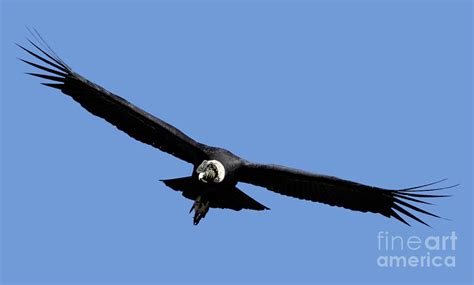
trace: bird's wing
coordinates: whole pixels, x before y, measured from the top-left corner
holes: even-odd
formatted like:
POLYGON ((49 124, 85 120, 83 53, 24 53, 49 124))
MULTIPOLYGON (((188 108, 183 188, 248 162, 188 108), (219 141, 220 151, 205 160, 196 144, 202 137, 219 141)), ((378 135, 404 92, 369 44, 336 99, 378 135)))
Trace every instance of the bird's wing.
POLYGON ((241 182, 248 183, 263 187, 275 192, 285 195, 297 198, 345 208, 357 211, 379 213, 387 217, 394 217, 404 223, 409 225, 399 214, 403 214, 417 221, 426 225, 426 223, 414 214, 414 212, 421 213, 435 217, 440 217, 414 205, 414 203, 431 204, 423 200, 424 198, 446 197, 450 195, 442 195, 428 194, 425 192, 440 190, 450 188, 455 186, 430 189, 425 188, 441 181, 420 186, 397 190, 391 190, 373 187, 334 177, 315 174, 282 166, 250 163, 245 163, 237 172, 237 179, 241 182))
POLYGON ((210 207, 214 208, 231 209, 238 211, 243 209, 258 210, 269 210, 269 208, 263 205, 257 201, 246 194, 236 187, 223 191, 216 191, 209 196, 210 203, 210 207))
POLYGON ((42 65, 27 60, 21 59, 24 62, 44 72, 40 74, 38 73, 27 73, 53 82, 55 83, 41 83, 47 86, 59 89, 65 94, 68 95, 88 111, 93 114, 104 119, 133 138, 137 140, 150 145, 190 163, 197 164, 204 160, 205 154, 206 146, 195 141, 173 126, 157 118, 134 105, 121 97, 115 95, 96 84, 91 82, 75 72, 59 58, 49 47, 42 48, 33 42, 29 41, 37 50, 36 53, 22 46, 18 46, 32 56, 41 61, 42 65), (46 48, 50 49, 49 53, 45 51, 46 48))

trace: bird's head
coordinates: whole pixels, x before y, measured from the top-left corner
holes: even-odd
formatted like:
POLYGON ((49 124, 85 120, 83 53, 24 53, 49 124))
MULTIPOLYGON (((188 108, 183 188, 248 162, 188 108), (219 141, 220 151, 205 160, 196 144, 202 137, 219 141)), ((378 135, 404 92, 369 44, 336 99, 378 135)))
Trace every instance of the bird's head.
POLYGON ((218 183, 224 180, 225 172, 224 166, 219 161, 215 160, 205 160, 197 167, 196 171, 198 174, 198 179, 203 182, 206 183, 218 183))

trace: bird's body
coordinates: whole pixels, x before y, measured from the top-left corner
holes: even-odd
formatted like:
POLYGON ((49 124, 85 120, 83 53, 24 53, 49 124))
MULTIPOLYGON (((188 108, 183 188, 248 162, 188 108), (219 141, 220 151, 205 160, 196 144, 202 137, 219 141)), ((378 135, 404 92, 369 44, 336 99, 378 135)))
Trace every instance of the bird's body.
POLYGON ((162 180, 169 187, 177 191, 181 191, 184 197, 194 200, 195 202, 192 208, 195 212, 194 224, 197 224, 201 218, 206 215, 201 215, 202 210, 207 213, 208 207, 219 208, 227 208, 237 210, 245 209, 264 210, 268 208, 251 198, 237 188, 238 178, 237 176, 238 172, 247 162, 229 151, 221 148, 213 147, 206 147, 207 158, 198 165, 194 165, 192 175, 188 177, 162 180), (200 208, 199 205, 204 205, 204 208, 200 208))
POLYGON ((363 212, 379 213, 387 217, 394 217, 404 223, 408 224, 399 214, 403 214, 421 223, 427 224, 411 212, 413 211, 436 217, 439 217, 413 205, 413 203, 430 204, 423 199, 447 196, 430 194, 429 192, 448 188, 446 187, 430 189, 426 187, 436 183, 396 190, 392 190, 369 186, 338 178, 275 165, 253 163, 239 157, 228 150, 203 144, 195 141, 173 126, 146 112, 122 98, 91 82, 75 72, 58 57, 37 34, 38 41, 43 43, 43 48, 29 41, 42 55, 33 52, 21 46, 26 52, 49 66, 44 66, 25 60, 21 60, 49 74, 28 73, 54 82, 42 84, 58 89, 76 101, 89 112, 104 119, 137 140, 157 148, 193 165, 193 171, 186 177, 162 180, 168 187, 181 192, 183 196, 195 202, 191 209, 195 211, 194 225, 206 216, 209 208, 223 208, 237 210, 245 209, 264 210, 268 208, 253 199, 236 187, 239 182, 254 184, 283 195, 363 212))

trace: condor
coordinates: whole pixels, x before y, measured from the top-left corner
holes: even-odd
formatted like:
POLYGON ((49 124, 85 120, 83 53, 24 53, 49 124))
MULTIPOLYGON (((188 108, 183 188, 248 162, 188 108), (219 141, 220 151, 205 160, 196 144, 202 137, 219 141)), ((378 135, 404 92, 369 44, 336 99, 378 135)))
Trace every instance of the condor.
POLYGON ((27 73, 50 81, 42 84, 58 89, 76 101, 85 109, 94 115, 102 118, 138 141, 148 144, 193 165, 193 172, 188 177, 162 180, 164 184, 174 190, 181 192, 183 196, 194 202, 190 210, 194 212, 194 224, 197 225, 201 219, 205 217, 210 208, 224 208, 238 211, 242 209, 259 210, 267 210, 268 208, 250 197, 236 187, 239 182, 248 183, 263 187, 274 192, 288 196, 362 212, 368 212, 380 214, 386 217, 393 217, 408 225, 407 221, 400 214, 407 216, 422 224, 429 225, 414 214, 419 213, 439 218, 440 217, 418 207, 415 203, 428 204, 426 198, 448 197, 429 192, 455 187, 428 187, 443 181, 403 189, 393 190, 370 186, 334 177, 307 172, 282 166, 254 163, 241 158, 227 150, 206 145, 195 141, 173 126, 146 112, 127 101, 79 75, 57 56, 55 52, 44 42, 40 35, 32 33, 38 43, 28 40, 35 50, 18 45, 21 49, 41 62, 42 64, 22 59, 22 61, 44 72, 40 73, 27 73))

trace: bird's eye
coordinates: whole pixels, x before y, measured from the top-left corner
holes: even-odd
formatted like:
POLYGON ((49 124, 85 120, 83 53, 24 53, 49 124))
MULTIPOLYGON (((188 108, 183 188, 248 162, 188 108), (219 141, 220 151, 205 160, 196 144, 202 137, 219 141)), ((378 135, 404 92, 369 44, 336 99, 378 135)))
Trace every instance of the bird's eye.
POLYGON ((208 164, 207 160, 205 160, 197 167, 196 172, 199 173, 204 172, 208 165, 208 164))

